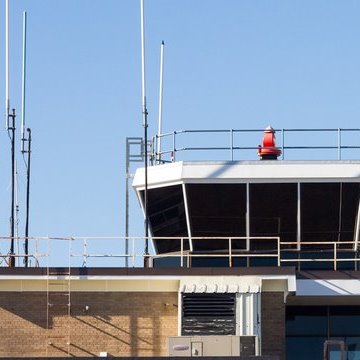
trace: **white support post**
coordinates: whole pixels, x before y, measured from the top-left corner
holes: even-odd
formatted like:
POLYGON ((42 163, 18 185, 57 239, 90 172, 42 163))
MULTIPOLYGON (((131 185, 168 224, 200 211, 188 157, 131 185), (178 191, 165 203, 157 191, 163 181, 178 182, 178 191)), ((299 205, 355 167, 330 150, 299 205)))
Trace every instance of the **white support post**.
POLYGON ((250 249, 250 188, 249 190, 250 184, 248 183, 246 183, 246 250, 249 251, 250 249))
POLYGON ((301 185, 298 181, 297 186, 297 250, 301 250, 301 185))
POLYGON ((158 133, 157 150, 156 148, 157 156, 157 161, 161 163, 161 143, 162 123, 163 103, 163 81, 164 61, 164 42, 163 40, 161 44, 160 59, 160 75, 159 96, 159 104, 158 125, 158 133))
POLYGON ((360 198, 358 201, 358 209, 357 214, 355 227, 354 242, 354 251, 357 251, 358 249, 359 235, 360 229, 360 198))
POLYGON ((184 199, 184 203, 186 219, 188 233, 189 239, 189 244, 190 250, 192 253, 193 249, 192 235, 191 228, 191 224, 189 214, 188 203, 187 198, 186 185, 184 184, 182 184, 183 195, 184 199))
POLYGON ((179 289, 178 296, 178 336, 181 336, 182 322, 182 294, 180 290, 179 289))

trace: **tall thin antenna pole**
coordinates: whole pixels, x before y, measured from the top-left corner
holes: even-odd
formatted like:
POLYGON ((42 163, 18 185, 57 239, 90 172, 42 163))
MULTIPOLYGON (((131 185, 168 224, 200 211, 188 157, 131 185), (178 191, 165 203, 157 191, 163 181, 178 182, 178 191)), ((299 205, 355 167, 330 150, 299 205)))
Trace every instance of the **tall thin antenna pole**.
POLYGON ((15 115, 15 109, 13 109, 10 116, 12 120, 12 126, 8 128, 12 131, 11 142, 11 153, 12 173, 12 177, 11 186, 12 190, 11 199, 11 215, 10 219, 11 233, 10 237, 11 237, 10 255, 9 262, 9 267, 15 267, 14 245, 15 231, 14 213, 15 207, 15 115))
MULTIPOLYGON (((145 40, 144 17, 144 0, 140 0, 141 6, 141 39, 142 61, 142 113, 143 117, 144 137, 144 155, 145 177, 144 202, 145 224, 145 244, 144 255, 149 255, 148 248, 148 212, 148 176, 147 172, 148 168, 147 130, 148 130, 147 115, 148 115, 146 103, 146 90, 145 67, 145 40)), ((147 258, 145 258, 145 265, 147 265, 147 258)))
POLYGON ((27 181, 26 202, 26 213, 25 234, 25 260, 24 258, 25 267, 28 267, 28 249, 29 227, 29 211, 30 189, 30 168, 31 162, 30 164, 31 156, 31 129, 29 128, 27 129, 28 135, 28 139, 27 137, 28 144, 27 155, 28 153, 27 168, 27 181))
POLYGON ((160 76, 159 97, 159 105, 158 124, 157 155, 157 159, 159 163, 161 160, 161 140, 162 124, 163 96, 163 84, 164 54, 164 42, 163 40, 161 44, 160 59, 160 76))
POLYGON ((6 119, 6 129, 9 129, 10 104, 9 95, 9 0, 6 0, 5 5, 5 89, 5 103, 6 115, 5 113, 6 119))
MULTIPOLYGON (((18 178, 17 163, 15 159, 15 171, 14 178, 15 184, 14 182, 15 188, 15 214, 14 218, 15 228, 15 236, 16 242, 15 253, 19 254, 19 234, 18 230, 19 218, 19 213, 18 194, 18 178)), ((15 260, 15 264, 19 265, 19 258, 18 258, 16 259, 15 260)))
POLYGON ((27 33, 27 14, 25 10, 23 13, 23 46, 22 50, 23 54, 22 61, 22 96, 21 129, 21 152, 24 152, 24 143, 26 139, 25 136, 25 122, 26 104, 25 100, 27 99, 25 98, 26 92, 26 55, 27 33))
POLYGON ((126 193, 125 204, 126 208, 125 219, 125 255, 126 253, 125 262, 125 266, 127 269, 128 265, 128 261, 129 247, 129 176, 130 178, 129 169, 129 158, 130 154, 129 153, 130 147, 128 137, 126 140, 126 193))

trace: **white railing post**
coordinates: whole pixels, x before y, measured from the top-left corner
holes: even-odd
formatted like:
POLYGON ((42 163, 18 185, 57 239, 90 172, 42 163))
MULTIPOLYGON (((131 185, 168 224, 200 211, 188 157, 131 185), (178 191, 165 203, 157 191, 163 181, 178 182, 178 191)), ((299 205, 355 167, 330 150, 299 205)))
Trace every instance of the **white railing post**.
POLYGON ((181 269, 183 266, 183 240, 184 240, 182 236, 181 241, 181 260, 180 258, 181 269))
POLYGON ((87 265, 87 252, 88 254, 87 247, 87 238, 84 238, 83 241, 83 266, 86 267, 87 265))
POLYGON ((175 162, 176 156, 175 154, 176 150, 176 131, 174 131, 173 134, 173 152, 172 156, 173 154, 171 161, 174 162, 175 162))
POLYGON ((338 160, 341 160, 341 130, 339 127, 337 132, 338 134, 338 160))
POLYGON ((229 266, 231 269, 232 265, 232 238, 229 238, 229 266))
POLYGON ((233 129, 231 129, 230 132, 230 145, 231 157, 231 161, 233 161, 233 129))
POLYGON ((277 257, 278 259, 277 262, 279 268, 281 265, 281 260, 280 245, 280 237, 277 237, 277 257))
POLYGON ((132 267, 135 267, 135 255, 136 257, 135 252, 135 240, 136 239, 132 238, 132 267))
POLYGON ((334 260, 333 258, 334 262, 334 269, 336 272, 337 268, 337 249, 336 245, 337 245, 335 241, 334 244, 334 260))

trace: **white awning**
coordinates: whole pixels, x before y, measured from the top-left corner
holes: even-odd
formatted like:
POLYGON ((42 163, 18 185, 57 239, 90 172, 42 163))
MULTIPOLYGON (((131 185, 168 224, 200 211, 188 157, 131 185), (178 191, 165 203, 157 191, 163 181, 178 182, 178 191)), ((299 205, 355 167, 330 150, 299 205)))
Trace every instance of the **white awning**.
POLYGON ((213 277, 208 276, 206 277, 188 277, 181 279, 180 284, 180 292, 185 293, 256 293, 261 292, 261 277, 249 276, 225 277, 211 276, 213 277))

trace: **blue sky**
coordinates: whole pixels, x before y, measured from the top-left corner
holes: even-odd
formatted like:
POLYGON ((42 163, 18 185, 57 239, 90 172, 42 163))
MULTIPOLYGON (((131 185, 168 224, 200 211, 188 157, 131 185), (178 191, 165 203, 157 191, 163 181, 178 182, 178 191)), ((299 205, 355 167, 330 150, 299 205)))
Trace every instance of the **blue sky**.
MULTIPOLYGON (((165 61, 163 130, 215 128, 263 128, 270 124, 277 128, 357 127, 360 113, 360 1, 325 1, 145 0, 147 88, 149 117, 149 134, 156 134, 157 127, 160 42, 165 40, 165 61)), ((33 141, 30 234, 40 236, 71 235, 124 236, 125 192, 125 140, 127 136, 141 136, 140 0, 10 0, 11 26, 11 79, 10 102, 20 115, 21 52, 22 10, 28 11, 27 125, 33 129, 33 141)), ((9 235, 10 197, 10 145, 5 129, 5 37, 4 33, 5 3, 0 2, 0 84, 0 113, 4 115, 0 127, 0 229, 3 236, 9 235)), ((18 150, 20 220, 19 227, 20 235, 24 232, 25 170, 18 150)), ((141 215, 136 200, 132 197, 131 234, 143 235, 141 215)))

